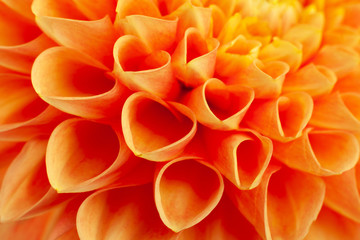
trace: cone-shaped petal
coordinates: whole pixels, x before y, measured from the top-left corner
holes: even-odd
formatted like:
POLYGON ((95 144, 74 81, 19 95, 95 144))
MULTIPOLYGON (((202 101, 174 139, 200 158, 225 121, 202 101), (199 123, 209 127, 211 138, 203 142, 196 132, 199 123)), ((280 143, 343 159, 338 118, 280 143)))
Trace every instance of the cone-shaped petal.
POLYGON ((360 224, 338 214, 325 206, 324 206, 320 212, 318 217, 316 221, 312 225, 308 234, 305 238, 305 240, 328 240, 351 239, 360 239, 360 224))
POLYGON ((127 16, 126 19, 129 25, 129 29, 124 33, 131 34, 137 36, 144 42, 146 46, 153 50, 167 50, 172 49, 176 38, 178 18, 174 20, 169 20, 157 18, 150 17, 141 15, 134 15, 130 16, 127 16))
POLYGON ((325 45, 318 53, 315 57, 313 62, 317 65, 322 65, 327 67, 334 71, 338 78, 342 78, 349 74, 357 68, 359 67, 359 54, 354 50, 350 47, 341 45, 325 45))
POLYGON ((101 19, 92 21, 88 21, 69 19, 54 17, 35 11, 36 17, 36 21, 39 26, 51 39, 60 44, 69 48, 75 49, 99 61, 109 67, 111 67, 113 63, 112 54, 112 48, 116 39, 115 34, 115 30, 108 15, 101 19))
POLYGON ((23 44, 32 40, 39 36, 41 32, 37 26, 30 22, 22 16, 17 13, 11 9, 2 2, 0 2, 0 26, 1 30, 0 41, 0 46, 11 46, 23 44))
POLYGON ((30 211, 34 209, 37 205, 41 205, 41 201, 48 195, 54 190, 52 190, 47 177, 45 165, 45 155, 47 140, 43 139, 34 139, 27 142, 19 154, 13 161, 7 170, 5 175, 3 181, 0 193, 0 217, 2 222, 12 220, 17 220, 22 217, 30 211))
POLYGON ((240 123, 247 111, 254 98, 254 93, 251 88, 243 87, 239 85, 227 86, 219 79, 212 78, 206 81, 205 83, 194 89, 184 97, 183 102, 186 105, 194 112, 198 121, 209 128, 222 130, 237 129, 240 123))
POLYGON ((12 74, 0 74, 0 106, 2 110, 0 118, 0 139, 18 141, 25 141, 35 136, 48 133, 61 118, 63 114, 59 111, 48 105, 40 99, 32 87, 30 78, 22 75, 12 74))
POLYGON ((174 52, 172 56, 172 64, 174 71, 175 76, 180 80, 187 86, 197 86, 201 84, 213 76, 215 68, 216 56, 217 50, 219 46, 218 40, 214 38, 208 39, 203 38, 198 30, 194 28, 190 28, 186 30, 184 38, 180 41, 174 52))
POLYGON ((154 187, 155 201, 161 219, 166 226, 176 232, 179 232, 185 229, 193 226, 203 220, 216 207, 222 196, 224 188, 224 184, 221 174, 215 168, 204 162, 186 158, 178 158, 160 167, 155 177, 154 187))
POLYGON ((43 52, 35 61, 32 71, 32 82, 35 90, 43 100, 63 111, 76 115, 88 118, 97 119, 120 114, 119 110, 128 95, 128 89, 118 82, 113 79, 107 68, 83 54, 71 49, 63 47, 54 47, 43 52))
POLYGON ((50 137, 46 155, 46 166, 50 182, 53 188, 60 192, 80 192, 93 190, 102 187, 111 183, 129 170, 138 161, 134 158, 130 158, 131 152, 127 147, 123 140, 121 135, 116 133, 110 126, 81 119, 69 119, 57 126, 50 137))
POLYGON ((330 175, 339 174, 354 167, 358 160, 360 154, 359 145, 355 136, 347 132, 335 130, 316 130, 306 129, 302 136, 290 142, 284 143, 278 142, 274 142, 274 156, 288 166, 299 170, 317 175, 330 175))
POLYGON ((296 239, 303 239, 308 232, 312 223, 317 217, 323 203, 325 192, 325 185, 320 178, 307 174, 282 168, 279 172, 275 167, 269 167, 267 172, 261 184, 256 188, 246 191, 242 191, 230 185, 229 193, 235 204, 241 212, 255 228, 264 239, 285 239, 289 240, 296 239))
POLYGON ((218 131, 211 131, 205 129, 204 132, 205 141, 209 152, 209 155, 215 166, 224 176, 240 189, 251 189, 257 186, 260 182, 265 171, 269 164, 272 153, 272 144, 271 140, 255 132, 246 130, 236 131, 226 133, 218 131))
POLYGON ((119 38, 116 42, 113 51, 115 61, 114 68, 114 73, 118 80, 132 90, 137 91, 145 91, 163 98, 171 98, 176 96, 179 90, 179 84, 175 78, 174 78, 171 66, 171 57, 167 51, 151 51, 140 38, 130 35, 126 35, 119 38))
POLYGON ((125 140, 129 148, 133 151, 135 155, 153 161, 167 161, 179 155, 194 136, 196 131, 197 125, 196 119, 194 114, 190 109, 183 105, 175 102, 166 102, 157 97, 151 95, 147 93, 139 92, 130 96, 125 102, 122 113, 122 128, 125 140))
POLYGON ((314 102, 314 108, 312 116, 310 120, 310 124, 320 128, 339 129, 354 131, 359 132, 360 130, 360 94, 356 93, 342 93, 336 92, 329 95, 324 96, 314 102))
POLYGON ((296 72, 295 73, 291 73, 287 75, 283 84, 283 89, 282 89, 284 93, 288 92, 301 91, 307 92, 309 94, 313 97, 315 97, 326 94, 329 94, 333 88, 337 80, 337 78, 333 71, 328 68, 324 66, 319 65, 315 65, 311 63, 303 67, 296 72))
POLYGON ((356 170, 352 169, 348 171, 336 176, 332 176, 324 178, 326 185, 326 194, 324 204, 340 214, 357 222, 360 223, 360 196, 357 184, 355 171, 356 170))
POLYGON ((158 239, 171 240, 176 239, 176 234, 164 226, 160 219, 155 207, 151 185, 145 185, 137 187, 121 188, 99 191, 93 194, 84 201, 80 207, 77 216, 77 228, 80 238, 89 240, 108 239, 118 240, 131 239, 158 240, 158 239))
POLYGON ((223 197, 216 208, 210 213, 211 214, 198 224, 188 229, 186 229, 180 233, 178 240, 200 240, 198 239, 215 240, 223 239, 230 240, 237 240, 241 239, 254 240, 258 240, 261 238, 257 233, 254 228, 235 207, 226 195, 223 195, 223 197))
POLYGON ((280 61, 286 62, 289 66, 290 67, 290 71, 293 72, 297 70, 300 66, 302 62, 303 57, 302 48, 301 44, 297 43, 294 44, 288 41, 275 37, 272 43, 271 43, 267 45, 262 48, 259 54, 259 59, 263 61, 263 62, 280 61))
POLYGON ((246 39, 243 35, 239 35, 236 39, 220 47, 217 54, 216 65, 215 71, 219 76, 226 77, 231 77, 236 74, 243 69, 245 69, 257 58, 259 50, 261 46, 260 42, 256 40, 246 39))
POLYGON ((224 81, 228 84, 234 85, 238 84, 249 87, 253 88, 255 92, 255 98, 274 98, 280 95, 285 76, 289 70, 289 66, 285 63, 280 61, 276 61, 265 63, 263 63, 259 60, 254 60, 247 68, 239 70, 238 74, 224 81))
POLYGON ((313 102, 311 97, 307 93, 301 92, 294 92, 292 93, 288 93, 281 96, 277 99, 264 101, 252 104, 244 120, 247 125, 272 139, 277 140, 282 142, 286 142, 298 137, 301 136, 303 130, 309 122, 313 108, 313 102))
POLYGON ((31 72, 32 65, 36 57, 43 51, 48 48, 55 46, 56 44, 46 36, 42 33, 40 36, 29 42, 20 45, 12 46, 0 46, 0 66, 16 71, 21 73, 30 74, 31 72))

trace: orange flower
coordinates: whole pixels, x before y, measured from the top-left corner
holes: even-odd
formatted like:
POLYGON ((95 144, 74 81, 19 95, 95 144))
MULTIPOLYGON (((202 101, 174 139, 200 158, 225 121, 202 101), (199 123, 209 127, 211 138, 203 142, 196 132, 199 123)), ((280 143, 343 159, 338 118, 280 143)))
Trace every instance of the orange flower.
POLYGON ((105 240, 142 239, 197 240, 246 239, 327 240, 360 239, 360 19, 360 3, 355 0, 99 0, 2 0, 0 8, 0 239, 9 240, 105 240))

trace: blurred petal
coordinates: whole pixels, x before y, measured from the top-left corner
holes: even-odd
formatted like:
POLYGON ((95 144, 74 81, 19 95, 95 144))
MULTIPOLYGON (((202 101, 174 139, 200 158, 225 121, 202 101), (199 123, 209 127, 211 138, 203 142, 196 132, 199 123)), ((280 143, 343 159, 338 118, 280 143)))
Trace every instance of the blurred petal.
POLYGON ((203 38, 198 30, 194 28, 190 28, 186 30, 184 38, 180 41, 172 56, 172 64, 174 71, 175 76, 187 86, 197 86, 201 84, 213 76, 215 67, 216 55, 219 44, 218 40, 214 38, 207 39, 203 38))
POLYGON ((311 97, 307 94, 303 92, 295 92, 291 93, 288 93, 281 96, 277 99, 264 101, 252 104, 244 120, 249 127, 258 131, 262 134, 272 139, 283 142, 290 141, 300 136, 301 136, 303 130, 309 122, 313 108, 313 102, 311 97))
POLYGON ((239 131, 225 132, 204 130, 204 136, 210 158, 217 169, 229 180, 240 189, 251 189, 259 185, 263 175, 270 161, 272 153, 272 141, 266 137, 264 137, 254 131, 253 131, 243 129, 239 131))
POLYGON ((359 158, 360 152, 359 145, 355 137, 351 134, 346 132, 335 130, 318 130, 306 129, 300 137, 290 142, 284 143, 274 141, 274 156, 288 166, 299 170, 317 175, 335 175, 340 174, 354 167, 359 158))
POLYGON ((139 187, 119 188, 99 191, 93 194, 84 201, 80 207, 77 216, 77 228, 80 238, 88 240, 109 239, 119 240, 126 239, 141 239, 148 240, 153 239, 176 240, 176 234, 164 226, 160 219, 155 207, 152 193, 152 189, 150 185, 144 185, 139 187))
POLYGON ((254 98, 254 93, 252 89, 237 85, 231 86, 227 86, 220 80, 213 78, 208 80, 203 84, 193 90, 185 96, 183 103, 189 107, 195 114, 198 121, 204 125, 214 129, 226 130, 233 129, 238 129, 241 121, 248 109, 254 98))
POLYGON ((138 92, 130 96, 125 103, 122 112, 122 128, 125 140, 129 148, 133 151, 135 155, 153 161, 167 161, 179 155, 194 136, 196 131, 196 119, 194 113, 188 108, 181 104, 173 102, 166 102, 157 97, 142 92, 138 92))
POLYGON ((69 119, 57 126, 50 137, 46 155, 46 163, 47 171, 51 185, 55 189, 59 192, 81 192, 93 190, 107 185, 113 182, 122 175, 123 175, 133 166, 138 162, 135 158, 130 158, 131 152, 126 146, 121 135, 117 133, 108 125, 102 124, 80 119, 69 119))
POLYGON ((321 179, 314 176, 287 169, 282 169, 278 171, 279 168, 269 167, 262 183, 256 188, 246 191, 241 191, 234 187, 229 188, 229 193, 235 204, 240 211, 254 226, 257 231, 263 238, 270 239, 303 239, 308 232, 312 223, 317 217, 322 205, 325 193, 325 185, 321 179))
POLYGON ((65 112, 84 117, 93 119, 97 119, 120 114, 121 107, 124 101, 129 94, 127 89, 118 82, 113 79, 107 68, 88 57, 74 50, 63 47, 56 47, 44 51, 35 61, 32 71, 32 81, 34 89, 44 101, 65 112))
POLYGON ((173 98, 179 93, 179 85, 176 79, 174 78, 171 66, 171 57, 167 51, 151 51, 139 37, 128 35, 126 35, 119 38, 116 42, 113 51, 115 60, 114 69, 114 73, 117 79, 133 91, 145 91, 163 98, 173 98))
POLYGON ((155 203, 160 215, 160 217, 166 226, 175 232, 179 232, 185 229, 193 226, 203 220, 216 206, 220 200, 224 189, 224 184, 221 174, 213 167, 202 161, 196 161, 190 158, 182 158, 180 157, 159 167, 158 172, 155 177, 154 186, 155 203))
POLYGON ((154 1, 150 0, 134 0, 130 1, 126 0, 118 0, 117 3, 116 10, 117 14, 117 18, 125 18, 126 16, 133 15, 143 15, 153 17, 161 17, 161 14, 154 1))

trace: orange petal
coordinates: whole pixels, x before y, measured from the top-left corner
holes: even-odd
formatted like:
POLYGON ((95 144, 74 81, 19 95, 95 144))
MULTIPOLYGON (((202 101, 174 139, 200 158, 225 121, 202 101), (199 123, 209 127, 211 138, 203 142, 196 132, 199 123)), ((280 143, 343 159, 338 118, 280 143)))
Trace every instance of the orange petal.
POLYGON ((121 188, 99 191, 93 194, 84 201, 80 207, 77 216, 77 228, 80 238, 89 240, 108 239, 131 239, 158 240, 156 239, 172 240, 176 240, 176 234, 164 226, 160 219, 155 207, 153 197, 153 193, 150 184, 137 187, 121 188))
POLYGON ((43 100, 65 112, 76 115, 88 118, 97 119, 115 115, 119 115, 119 111, 124 101, 129 94, 127 89, 117 81, 113 79, 107 68, 88 57, 74 50, 63 47, 54 47, 43 52, 35 61, 32 71, 32 82, 35 90, 43 100))
POLYGON ((296 45, 298 43, 300 43, 302 47, 302 62, 306 62, 308 60, 316 53, 320 46, 322 42, 322 29, 310 24, 297 24, 293 26, 284 34, 285 35, 281 38, 287 41, 291 42, 296 45))
POLYGON ((247 125, 272 139, 284 142, 290 141, 297 137, 301 136, 303 130, 309 122, 313 108, 313 102, 311 96, 303 92, 291 92, 293 93, 288 93, 281 96, 277 99, 264 101, 252 104, 244 120, 247 125))
POLYGON ((231 77, 235 74, 239 73, 243 69, 245 69, 257 58, 259 50, 261 46, 260 42, 256 40, 246 39, 243 35, 239 35, 236 39, 220 47, 217 54, 216 65, 215 71, 217 75, 225 77, 231 77))
POLYGON ((356 180, 355 169, 350 170, 345 172, 340 175, 327 177, 324 180, 326 184, 326 194, 324 204, 335 211, 346 217, 351 219, 356 222, 360 223, 360 196, 356 180))
POLYGON ((338 129, 360 132, 360 114, 359 109, 360 105, 360 95, 356 93, 342 93, 336 92, 334 93, 323 97, 319 99, 314 102, 314 110, 309 124, 319 127, 323 128, 338 129))
POLYGON ((351 239, 360 239, 360 224, 354 222, 349 219, 344 217, 324 206, 320 212, 318 217, 316 221, 312 225, 310 229, 309 233, 305 238, 305 240, 328 240, 351 239))
POLYGON ((34 0, 24 0, 20 1, 14 0, 3 0, 1 1, 7 5, 7 6, 23 16, 24 17, 28 19, 32 22, 34 22, 34 15, 31 10, 31 5, 33 1, 34 0))
POLYGON ((38 27, 33 24, 34 23, 29 23, 27 19, 15 12, 4 4, 3 2, 0 2, 0 27, 1 31, 0 40, 0 46, 10 46, 23 44, 32 40, 39 36, 41 32, 38 27))
POLYGON ((22 148, 24 144, 23 143, 11 142, 7 142, 1 141, 0 144, 0 153, 1 157, 0 166, 0 187, 2 184, 2 182, 8 168, 12 162, 14 158, 18 155, 22 148))
POLYGON ((132 90, 137 91, 144 91, 149 92, 162 98, 173 98, 178 94, 179 88, 179 84, 173 76, 171 65, 171 57, 167 51, 151 51, 137 36, 126 35, 121 37, 116 41, 113 52, 115 60, 114 69, 114 74, 119 80, 121 82, 132 90))
POLYGON ((204 136, 210 158, 217 169, 229 180, 240 189, 251 189, 259 185, 263 175, 270 161, 272 153, 272 141, 266 137, 264 137, 254 131, 242 129, 241 131, 224 132, 204 130, 204 136))
POLYGON ((73 1, 75 5, 84 15, 90 19, 98 19, 102 18, 106 15, 109 15, 111 19, 115 19, 115 9, 117 2, 117 0, 99 0, 88 2, 90 1, 84 0, 73 0, 73 1))
POLYGON ((347 25, 355 28, 359 28, 360 26, 359 22, 358 21, 358 17, 360 13, 360 5, 359 3, 355 1, 354 3, 344 4, 344 8, 345 12, 344 16, 343 23, 347 25))
POLYGON ((196 131, 197 125, 196 119, 194 113, 188 108, 181 104, 173 102, 166 102, 159 98, 143 92, 138 92, 130 96, 125 103, 122 112, 122 128, 125 140, 128 146, 137 156, 154 161, 167 161, 179 155, 194 136, 196 131))
POLYGON ((79 192, 90 191, 107 185, 113 182, 122 175, 124 175, 131 167, 138 162, 133 158, 129 160, 131 152, 124 143, 121 135, 116 133, 110 126, 81 119, 69 119, 57 126, 50 137, 46 154, 46 163, 49 180, 53 188, 60 192, 79 192))
POLYGON ((359 54, 354 50, 350 47, 343 45, 324 45, 320 50, 313 61, 317 65, 322 65, 327 67, 334 71, 338 78, 342 78, 349 74, 357 68, 359 67, 359 54))
POLYGON ((124 33, 128 34, 132 34, 140 38, 144 42, 146 46, 153 50, 167 50, 172 49, 175 41, 177 29, 178 19, 177 17, 175 20, 169 20, 157 18, 150 17, 141 15, 133 15, 125 17, 129 25, 129 29, 124 33))
POLYGON ((273 42, 263 47, 260 51, 259 55, 259 59, 265 62, 278 61, 282 61, 288 64, 290 68, 290 72, 295 72, 300 66, 303 60, 303 56, 302 47, 299 43, 292 43, 288 41, 281 39, 277 37, 274 37, 273 42))
POLYGON ((221 174, 213 167, 202 161, 195 161, 190 158, 182 158, 180 157, 159 167, 158 172, 155 177, 154 187, 155 203, 160 215, 160 217, 166 226, 175 232, 179 232, 185 229, 193 226, 203 220, 216 206, 222 197, 224 186, 223 180, 221 174))
POLYGON ((85 21, 53 17, 48 15, 36 14, 36 22, 46 35, 59 44, 72 49, 75 49, 99 61, 109 67, 113 65, 112 51, 114 43, 116 39, 115 30, 108 15, 101 19, 93 21, 85 21))
POLYGON ((4 177, 0 193, 0 217, 2 222, 13 220, 17 220, 32 211, 37 207, 42 204, 43 200, 47 198, 47 195, 52 194, 52 190, 47 177, 45 165, 45 153, 47 142, 45 139, 34 139, 27 142, 19 154, 13 161, 9 167, 4 177))
POLYGON ((125 18, 126 16, 135 15, 143 15, 153 17, 157 17, 155 18, 161 17, 161 14, 156 4, 153 0, 135 0, 129 1, 123 0, 119 0, 116 7, 117 17, 119 19, 125 18))
POLYGON ((340 45, 352 47, 356 47, 360 40, 360 36, 357 30, 348 26, 342 25, 338 26, 340 27, 326 31, 324 36, 323 43, 326 45, 340 45))
POLYGON ((222 130, 237 129, 241 121, 248 109, 254 98, 254 93, 252 89, 237 85, 231 86, 227 86, 219 79, 212 78, 208 80, 203 84, 193 90, 185 96, 183 103, 189 107, 195 114, 198 121, 209 128, 222 130))
POLYGON ((289 66, 285 63, 280 61, 276 61, 265 63, 260 62, 262 61, 255 59, 247 68, 239 70, 237 74, 226 80, 226 84, 234 85, 237 84, 249 87, 254 89, 255 93, 255 98, 274 98, 280 95, 284 79, 289 70, 289 66))
POLYGON ((334 72, 328 68, 324 66, 320 65, 315 65, 311 63, 299 69, 297 72, 288 74, 285 79, 283 86, 283 92, 303 91, 309 93, 312 97, 316 97, 320 95, 329 94, 333 88, 337 80, 337 78, 334 72))
POLYGON ((209 7, 212 11, 211 18, 212 16, 212 35, 217 38, 222 30, 227 19, 224 13, 218 6, 214 5, 210 5, 209 7))
POLYGON ((241 239, 252 240, 257 240, 261 239, 257 233, 254 228, 241 214, 235 207, 225 194, 216 208, 202 221, 198 224, 188 229, 186 229, 180 233, 178 240, 200 240, 198 239, 215 240, 223 239, 230 240, 237 240, 241 239))
POLYGON ((51 130, 58 121, 63 119, 63 114, 59 111, 49 106, 40 99, 32 88, 30 78, 22 75, 10 74, 0 74, 0 104, 2 111, 0 119, 0 139, 4 139, 6 141, 25 141, 35 136, 47 133, 51 130))
POLYGON ((172 64, 174 71, 175 76, 187 86, 197 86, 201 84, 213 76, 215 67, 216 57, 217 50, 219 46, 218 40, 214 38, 208 39, 203 38, 198 30, 194 28, 190 28, 186 30, 184 38, 180 41, 172 56, 172 64))
POLYGON ((46 36, 42 33, 40 36, 29 42, 20 45, 12 46, 0 46, 0 54, 1 56, 0 61, 0 65, 4 67, 21 73, 30 74, 33 63, 35 59, 40 53, 46 49, 57 45, 46 36))
POLYGON ((318 175, 336 175, 353 168, 359 159, 360 149, 356 137, 349 133, 335 130, 316 130, 306 129, 300 137, 290 142, 284 143, 274 142, 274 156, 288 166, 296 169, 318 175))
POLYGON ((334 89, 339 91, 342 92, 355 92, 360 93, 360 81, 358 80, 360 77, 360 68, 355 68, 350 74, 343 78, 338 81, 337 82, 334 88, 334 89))
POLYGON ((321 179, 317 177, 288 169, 282 169, 278 172, 278 168, 271 166, 268 170, 261 184, 256 188, 246 191, 241 191, 234 187, 229 188, 229 193, 235 204, 242 214, 252 223, 259 234, 265 239, 303 239, 308 232, 312 223, 316 218, 322 206, 325 193, 325 185, 321 179))
POLYGON ((78 8, 72 0, 55 1, 55 2, 51 0, 33 0, 31 7, 32 12, 34 13, 36 17, 44 16, 56 18, 65 18, 74 19, 85 20, 86 18, 79 10, 78 8))

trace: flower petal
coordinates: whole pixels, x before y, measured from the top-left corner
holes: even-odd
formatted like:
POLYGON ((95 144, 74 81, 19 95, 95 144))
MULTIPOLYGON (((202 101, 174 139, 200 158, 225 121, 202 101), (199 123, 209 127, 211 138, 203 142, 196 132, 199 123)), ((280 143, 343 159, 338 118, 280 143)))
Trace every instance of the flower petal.
POLYGON ((166 102, 159 98, 143 92, 138 92, 130 96, 125 102, 122 113, 122 128, 125 140, 128 146, 137 156, 154 161, 167 161, 179 155, 194 136, 196 131, 197 124, 196 119, 192 111, 184 105, 173 102, 166 102))
POLYGON ((202 161, 195 161, 190 158, 182 158, 180 157, 159 167, 158 172, 155 177, 154 187, 155 201, 160 217, 166 226, 176 232, 179 232, 185 229, 193 226, 203 220, 216 206, 220 200, 224 189, 224 184, 221 174, 213 167, 202 161))

